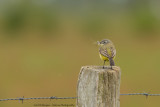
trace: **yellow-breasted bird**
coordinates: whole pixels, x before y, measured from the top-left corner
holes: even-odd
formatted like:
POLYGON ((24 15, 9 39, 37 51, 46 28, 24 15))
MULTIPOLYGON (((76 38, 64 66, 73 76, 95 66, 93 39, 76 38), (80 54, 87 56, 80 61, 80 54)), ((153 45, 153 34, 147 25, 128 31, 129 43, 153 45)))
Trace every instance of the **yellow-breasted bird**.
POLYGON ((111 70, 113 65, 114 66, 115 65, 114 60, 114 59, 116 55, 116 50, 114 45, 110 40, 106 39, 103 40, 99 42, 100 41, 97 42, 99 46, 99 53, 100 57, 104 62, 103 67, 104 69, 105 62, 108 61, 110 62, 111 70))

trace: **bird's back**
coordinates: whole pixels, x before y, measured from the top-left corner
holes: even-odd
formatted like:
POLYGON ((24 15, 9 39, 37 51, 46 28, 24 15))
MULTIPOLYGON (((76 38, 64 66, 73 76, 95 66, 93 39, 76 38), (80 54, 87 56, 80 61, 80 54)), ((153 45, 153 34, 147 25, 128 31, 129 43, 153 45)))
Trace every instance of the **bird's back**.
POLYGON ((99 47, 101 48, 99 50, 100 54, 101 54, 106 57, 109 58, 114 58, 116 54, 116 50, 114 45, 112 44, 114 43, 108 43, 106 44, 105 44, 99 47))

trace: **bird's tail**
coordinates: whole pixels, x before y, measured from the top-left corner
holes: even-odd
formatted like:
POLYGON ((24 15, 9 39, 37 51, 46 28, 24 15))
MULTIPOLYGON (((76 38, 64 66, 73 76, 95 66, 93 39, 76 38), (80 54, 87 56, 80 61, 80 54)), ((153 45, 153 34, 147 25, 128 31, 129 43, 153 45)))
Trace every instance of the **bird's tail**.
POLYGON ((110 66, 114 66, 115 64, 113 58, 109 58, 110 66))

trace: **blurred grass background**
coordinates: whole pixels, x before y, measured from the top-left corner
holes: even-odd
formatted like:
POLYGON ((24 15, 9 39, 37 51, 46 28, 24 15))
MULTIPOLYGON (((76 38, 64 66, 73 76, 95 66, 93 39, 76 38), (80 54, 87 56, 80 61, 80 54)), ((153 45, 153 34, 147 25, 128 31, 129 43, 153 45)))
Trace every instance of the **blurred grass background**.
MULTIPOLYGON (((106 0, 96 1, 97 0, 90 1, 58 0, 0 0, 0 50, 1 48, 0 57, 0 99, 22 97, 47 97, 51 96, 64 97, 69 97, 76 96, 77 79, 81 66, 88 65, 102 65, 103 63, 100 59, 98 53, 98 48, 95 42, 106 38, 111 39, 115 44, 117 51, 117 56, 115 60, 117 66, 120 66, 122 70, 121 87, 121 93, 135 93, 143 92, 160 93, 160 77, 159 79, 160 71, 159 64, 160 66, 160 16, 159 9, 160 2, 156 0, 112 0, 104 1, 106 0)), ((159 97, 148 97, 148 100, 143 96, 121 96, 121 107, 158 107, 160 104, 159 97)), ((12 106, 21 107, 27 107, 34 106, 34 104, 75 104, 76 100, 34 100, 30 101, 24 101, 23 105, 17 101, 0 102, 0 107, 8 107, 12 106)))

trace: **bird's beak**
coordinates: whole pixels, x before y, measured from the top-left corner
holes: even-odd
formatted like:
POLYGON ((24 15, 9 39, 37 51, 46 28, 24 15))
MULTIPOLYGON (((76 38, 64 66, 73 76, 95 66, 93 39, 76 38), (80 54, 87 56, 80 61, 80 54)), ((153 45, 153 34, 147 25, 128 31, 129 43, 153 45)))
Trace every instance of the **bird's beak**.
POLYGON ((97 41, 97 44, 100 45, 100 43, 101 42, 97 41))

